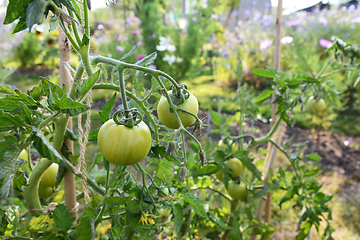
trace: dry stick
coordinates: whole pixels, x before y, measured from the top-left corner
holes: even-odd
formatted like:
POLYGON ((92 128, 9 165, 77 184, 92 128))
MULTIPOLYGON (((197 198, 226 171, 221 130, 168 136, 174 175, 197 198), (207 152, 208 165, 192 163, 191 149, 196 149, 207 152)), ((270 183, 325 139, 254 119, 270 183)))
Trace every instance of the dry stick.
MULTIPOLYGON (((68 66, 70 61, 71 47, 70 43, 66 36, 63 32, 59 26, 59 38, 58 42, 59 46, 60 66, 60 86, 65 85, 68 92, 70 91, 71 87, 71 76, 69 72, 68 66)), ((65 204, 68 209, 72 210, 71 215, 77 217, 77 208, 74 206, 77 206, 75 186, 75 175, 71 171, 67 171, 63 178, 64 186, 64 192, 65 204)), ((72 153, 73 151, 73 143, 70 139, 65 139, 65 142, 69 148, 72 153)), ((72 131, 72 121, 70 117, 68 124, 68 128, 72 131)))
MULTIPOLYGON (((274 56, 274 67, 278 72, 280 69, 280 57, 281 47, 280 43, 281 35, 282 13, 282 0, 278 0, 276 27, 275 51, 274 56)), ((277 149, 270 143, 268 143, 268 150, 264 165, 264 174, 263 172, 264 181, 265 186, 269 180, 269 174, 277 154, 277 149)), ((264 205, 266 206, 265 215, 265 222, 270 222, 271 198, 271 193, 268 193, 266 199, 262 198, 259 201, 257 210, 255 218, 260 221, 262 217, 264 205)), ((286 125, 282 122, 278 129, 275 133, 273 139, 277 144, 280 144, 283 135, 282 132, 285 132, 286 125)), ((277 108, 277 104, 272 104, 272 115, 273 123, 276 123, 277 117, 275 113, 277 108)), ((276 98, 276 94, 272 94, 272 102, 274 102, 276 98)), ((256 240, 256 235, 252 235, 249 240, 256 240)))

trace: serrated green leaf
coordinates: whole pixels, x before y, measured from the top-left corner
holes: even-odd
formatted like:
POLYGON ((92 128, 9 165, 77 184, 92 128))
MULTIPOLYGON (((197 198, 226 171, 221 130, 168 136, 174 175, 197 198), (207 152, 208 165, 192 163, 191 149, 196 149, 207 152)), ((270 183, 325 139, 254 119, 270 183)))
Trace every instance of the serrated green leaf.
POLYGON ((15 87, 14 86, 1 84, 0 87, 0 93, 9 94, 16 94, 15 89, 15 87))
POLYGON ((275 90, 273 89, 265 89, 253 102, 254 104, 260 102, 264 101, 265 100, 270 97, 274 92, 275 94, 275 90))
POLYGON ((24 119, 27 124, 32 125, 35 119, 31 112, 28 108, 24 103, 20 102, 19 105, 20 103, 20 114, 22 119, 24 119))
POLYGON ((15 129, 19 127, 24 126, 24 121, 18 114, 12 115, 10 113, 4 112, 4 111, 0 109, 0 132, 3 131, 7 131, 13 129, 15 129))
POLYGON ((46 214, 39 217, 32 218, 29 222, 28 227, 28 231, 31 232, 42 232, 40 231, 48 232, 55 231, 57 230, 53 219, 51 219, 49 215, 46 214))
POLYGON ((2 161, 0 161, 0 179, 4 177, 5 176, 10 176, 11 171, 15 168, 17 168, 21 166, 23 162, 24 161, 17 161, 17 157, 19 153, 19 151, 14 144, 7 142, 0 142, 0 159, 2 159, 2 161))
POLYGON ((45 137, 41 131, 34 127, 32 127, 34 133, 36 133, 32 136, 33 144, 33 145, 42 157, 46 158, 55 163, 60 164, 65 164, 61 156, 45 137))
POLYGON ((26 9, 27 9, 29 5, 33 0, 9 0, 9 1, 6 12, 6 16, 4 20, 3 24, 8 24, 13 22, 20 17, 25 16, 26 14, 26 9))
POLYGON ((200 164, 197 164, 193 169, 191 173, 192 173, 193 177, 195 177, 207 175, 212 175, 212 174, 217 172, 218 171, 222 168, 222 166, 216 165, 207 165, 203 167, 200 166, 200 164))
POLYGON ((13 177, 13 185, 14 189, 19 190, 17 191, 23 192, 22 187, 22 186, 26 186, 28 180, 24 172, 17 171, 15 175, 13 177))
POLYGON ((282 204, 292 199, 295 195, 296 194, 298 194, 298 186, 296 185, 292 185, 291 187, 281 199, 279 205, 280 209, 282 205, 282 204))
POLYGON ((116 98, 116 93, 114 93, 114 95, 105 103, 107 104, 103 104, 102 108, 102 112, 99 112, 99 115, 102 121, 102 123, 104 123, 110 119, 112 115, 112 108, 114 107, 116 98))
POLYGON ((157 166, 156 177, 162 180, 162 181, 169 182, 174 173, 174 167, 172 163, 166 159, 150 159, 157 162, 157 166))
POLYGON ((45 15, 44 15, 48 2, 45 2, 45 0, 33 0, 29 5, 26 10, 26 24, 29 29, 29 33, 31 30, 32 26, 36 24, 40 24, 44 21, 45 15))
POLYGON ((0 226, 0 235, 3 236, 7 228, 7 226, 9 223, 8 218, 7 218, 5 210, 0 210, 0 219, 1 217, 0 226))
POLYGON ((85 80, 79 88, 76 94, 77 98, 82 98, 89 92, 99 78, 100 74, 100 70, 98 70, 98 71, 92 74, 89 78, 85 80))
POLYGON ((73 141, 77 141, 77 137, 73 131, 68 128, 66 128, 65 137, 65 138, 70 140, 73 141))
POLYGON ((12 179, 11 180, 11 176, 10 174, 7 176, 3 179, 2 178, 1 184, 0 195, 0 199, 3 200, 7 199, 7 198, 9 195, 11 183, 12 179))
POLYGON ((14 28, 12 32, 12 34, 16 34, 15 33, 25 30, 26 28, 27 30, 26 19, 25 17, 21 17, 18 22, 14 28))
POLYGON ((58 110, 61 112, 69 114, 69 116, 75 116, 89 109, 89 106, 83 104, 79 102, 75 101, 69 97, 67 96, 69 95, 65 94, 59 99, 58 100, 55 96, 55 103, 51 104, 53 106, 51 106, 54 110, 58 110))
POLYGON ((175 231, 178 232, 180 231, 181 226, 183 222, 183 210, 180 204, 179 203, 175 203, 174 205, 173 203, 173 210, 175 221, 175 231))
POLYGON ((256 76, 268 78, 274 78, 277 76, 274 73, 268 70, 264 69, 259 69, 251 68, 252 73, 256 75, 256 76))
POLYGON ((91 141, 97 141, 97 140, 99 129, 95 129, 97 130, 94 130, 89 133, 88 139, 89 143, 91 141))
POLYGON ((313 83, 319 83, 319 80, 315 78, 310 77, 306 77, 302 80, 304 80, 304 82, 313 83))
POLYGON ((207 217, 205 209, 204 209, 202 200, 201 200, 193 195, 189 193, 186 193, 183 198, 183 200, 189 203, 195 211, 198 214, 202 217, 206 218, 207 217))
POLYGON ((95 229, 92 232, 91 223, 92 222, 94 222, 97 215, 95 208, 87 207, 82 215, 78 220, 78 224, 79 223, 74 231, 70 233, 71 236, 76 237, 76 239, 80 240, 84 240, 95 239, 95 236, 93 236, 95 229))
POLYGON ((53 215, 53 217, 55 224, 57 228, 66 232, 71 228, 72 224, 75 220, 77 218, 73 217, 70 217, 71 214, 69 209, 63 204, 58 204, 55 208, 53 215))
POLYGON ((35 101, 32 97, 20 92, 19 90, 15 90, 17 94, 16 95, 12 94, 6 95, 5 97, 1 98, 0 99, 0 105, 2 109, 6 112, 10 112, 19 111, 20 109, 19 101, 20 102, 21 102, 31 109, 36 109, 39 105, 39 103, 35 101))
POLYGON ((221 115, 218 113, 212 110, 210 110, 211 118, 211 120, 214 125, 219 126, 221 125, 221 115))
POLYGON ((122 205, 126 203, 127 201, 131 199, 131 197, 110 197, 106 198, 104 202, 105 204, 116 205, 122 205))

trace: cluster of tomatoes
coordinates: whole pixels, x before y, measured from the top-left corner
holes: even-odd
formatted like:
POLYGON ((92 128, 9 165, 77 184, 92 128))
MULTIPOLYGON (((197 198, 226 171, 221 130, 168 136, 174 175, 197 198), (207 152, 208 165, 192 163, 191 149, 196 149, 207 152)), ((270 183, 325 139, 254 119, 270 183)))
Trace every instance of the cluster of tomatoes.
MULTIPOLYGON (((130 165, 138 163, 146 157, 150 150, 152 141, 151 138, 151 133, 149 127, 142 121, 132 127, 128 127, 124 125, 117 124, 113 119, 110 119, 101 126, 98 135, 98 143, 99 149, 105 158, 107 160, 111 163, 118 165, 130 165)), ((157 112, 160 122, 170 129, 178 129, 180 126, 175 115, 172 111, 166 98, 162 96, 158 103, 157 112)), ((193 94, 189 93, 189 97, 177 105, 180 108, 197 115, 199 108, 197 99, 193 94)), ((189 126, 195 121, 195 117, 185 112, 178 110, 177 112, 183 125, 185 128, 189 126)), ((171 95, 171 91, 167 92, 171 95)))
POLYGON ((225 180, 224 179, 224 174, 227 174, 231 179, 227 187, 228 192, 231 197, 236 200, 243 200, 246 198, 247 188, 246 184, 243 182, 238 183, 236 180, 242 174, 243 170, 243 165, 241 161, 237 158, 232 158, 225 162, 225 168, 221 169, 214 175, 221 181, 225 180))

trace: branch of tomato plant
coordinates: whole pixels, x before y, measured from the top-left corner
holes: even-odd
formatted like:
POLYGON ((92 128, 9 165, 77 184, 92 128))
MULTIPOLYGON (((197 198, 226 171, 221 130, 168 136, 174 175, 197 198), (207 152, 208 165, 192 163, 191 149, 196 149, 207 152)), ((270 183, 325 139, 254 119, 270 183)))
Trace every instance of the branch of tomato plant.
POLYGON ((213 191, 217 193, 230 202, 233 201, 229 198, 223 193, 222 192, 215 189, 209 186, 207 187, 203 187, 191 188, 191 190, 203 189, 207 189, 213 191))
POLYGON ((323 67, 319 72, 315 78, 318 79, 319 79, 326 69, 332 62, 333 60, 334 62, 335 58, 334 56, 330 57, 329 59, 323 67))

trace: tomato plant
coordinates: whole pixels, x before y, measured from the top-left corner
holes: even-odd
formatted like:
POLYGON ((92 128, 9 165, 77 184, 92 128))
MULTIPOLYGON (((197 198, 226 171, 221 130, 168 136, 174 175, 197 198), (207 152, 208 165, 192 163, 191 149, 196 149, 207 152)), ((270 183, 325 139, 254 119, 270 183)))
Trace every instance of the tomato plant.
POLYGON ((235 182, 231 182, 230 184, 229 182, 228 189, 229 194, 233 199, 238 200, 244 200, 246 196, 247 189, 245 183, 241 182, 242 183, 238 184, 235 182))
MULTIPOLYGON (((193 94, 189 93, 189 97, 182 102, 176 105, 181 108, 177 111, 182 123, 185 128, 191 125, 195 121, 195 117, 186 112, 185 112, 181 110, 180 109, 187 111, 196 115, 198 112, 199 108, 197 99, 193 94)), ((176 117, 176 116, 171 108, 169 103, 166 97, 162 96, 159 101, 157 109, 158 116, 160 121, 166 126, 170 128, 175 129, 179 128, 180 126, 176 117)), ((172 91, 169 91, 168 94, 172 95, 172 91)))
POLYGON ((309 113, 314 114, 318 116, 319 114, 323 112, 323 111, 326 107, 326 103, 325 102, 322 98, 318 99, 314 99, 314 97, 312 96, 308 98, 307 105, 307 109, 309 113))
POLYGON ((138 123, 138 124, 131 128, 123 125, 118 125, 112 118, 105 123, 101 127, 98 134, 98 143, 99 149, 105 158, 110 162, 117 165, 131 165, 137 163, 142 160, 146 157, 151 147, 151 133, 147 125, 142 121, 138 123))

